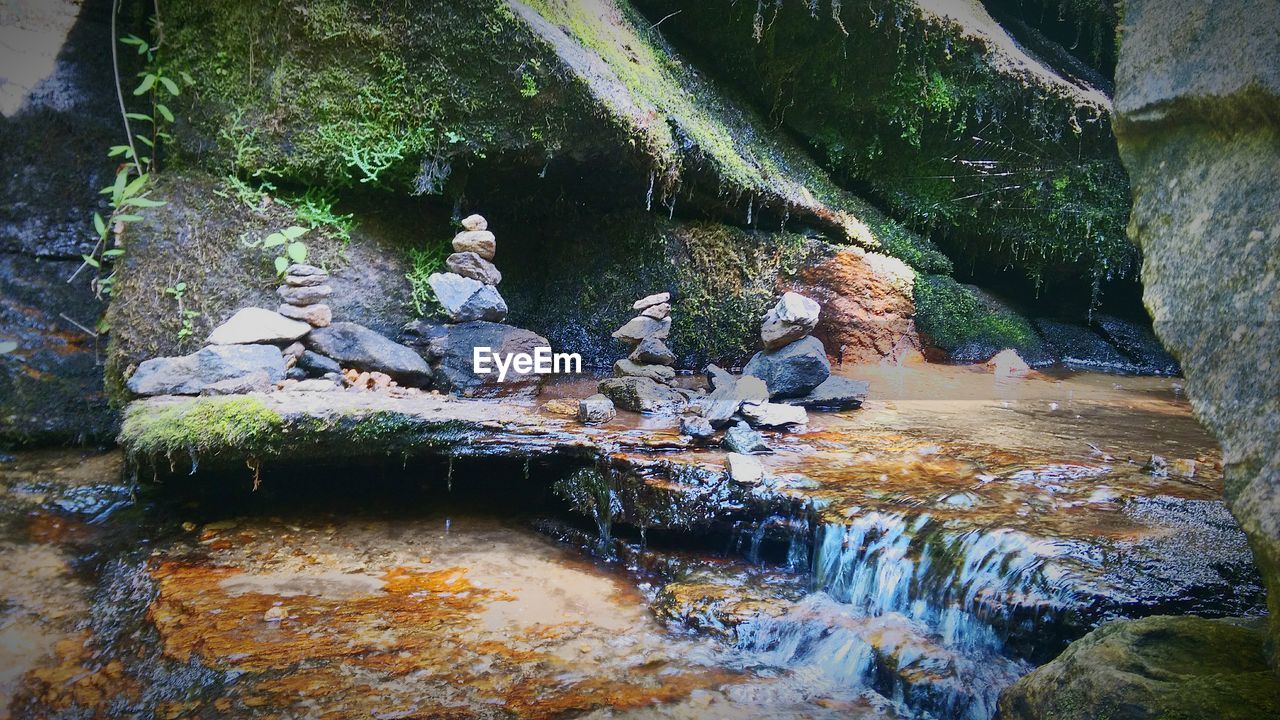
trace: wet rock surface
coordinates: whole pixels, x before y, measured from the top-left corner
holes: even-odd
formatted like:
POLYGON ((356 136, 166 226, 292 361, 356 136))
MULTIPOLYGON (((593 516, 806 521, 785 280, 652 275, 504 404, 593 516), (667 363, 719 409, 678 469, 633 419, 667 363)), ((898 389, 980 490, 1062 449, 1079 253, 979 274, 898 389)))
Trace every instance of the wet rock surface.
POLYGON ((489 347, 492 353, 507 355, 519 353, 533 355, 537 348, 549 347, 548 341, 535 333, 508 325, 483 321, 449 324, 415 321, 405 326, 400 335, 404 342, 414 348, 431 364, 434 388, 446 392, 453 392, 469 397, 536 395, 543 379, 536 372, 519 372, 514 367, 509 368, 502 382, 498 382, 499 372, 495 367, 488 373, 476 374, 474 362, 475 347, 489 347))
POLYGON ((821 341, 811 335, 775 350, 758 352, 743 369, 744 375, 751 375, 760 378, 768 386, 771 398, 778 399, 798 397, 808 394, 830 377, 830 364, 821 341))
POLYGON ((271 384, 284 378, 284 361, 279 348, 272 345, 248 344, 244 345, 212 345, 190 355, 178 357, 157 358, 143 362, 127 381, 128 390, 136 395, 193 395, 229 381, 238 386, 256 387, 258 374, 263 373, 271 384))
POLYGON ((322 328, 316 328, 307 335, 304 342, 308 349, 332 359, 344 366, 360 370, 385 373, 407 384, 424 384, 430 379, 431 369, 418 353, 379 334, 357 323, 338 322, 322 328))

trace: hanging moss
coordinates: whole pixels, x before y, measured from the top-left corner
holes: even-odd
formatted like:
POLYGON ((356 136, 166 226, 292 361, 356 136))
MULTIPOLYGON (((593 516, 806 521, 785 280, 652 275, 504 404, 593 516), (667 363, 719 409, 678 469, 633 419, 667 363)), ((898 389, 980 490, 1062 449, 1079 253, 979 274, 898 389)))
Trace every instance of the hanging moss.
POLYGON ((984 360, 1004 348, 1014 348, 1032 359, 1044 354, 1043 344, 1038 334, 1026 319, 1006 308, 998 308, 984 302, 971 290, 947 276, 923 275, 917 277, 914 288, 917 329, 929 344, 960 360, 984 360))

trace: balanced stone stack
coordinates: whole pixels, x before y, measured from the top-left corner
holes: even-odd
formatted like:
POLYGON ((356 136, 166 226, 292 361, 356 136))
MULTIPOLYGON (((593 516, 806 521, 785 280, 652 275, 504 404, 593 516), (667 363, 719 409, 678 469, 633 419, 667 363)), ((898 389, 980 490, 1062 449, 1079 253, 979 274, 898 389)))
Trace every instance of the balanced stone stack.
POLYGON ((628 357, 617 361, 613 368, 615 377, 601 382, 598 389, 622 408, 644 413, 673 412, 684 406, 687 397, 670 386, 675 378, 675 356, 664 341, 669 337, 672 321, 670 315, 670 293, 664 292, 647 296, 632 304, 638 314, 613 333, 613 337, 632 347, 628 357))
POLYGON ((276 290, 284 302, 276 309, 279 314, 291 319, 305 322, 314 327, 327 327, 332 321, 332 312, 330 306, 325 302, 332 293, 332 287, 328 284, 329 274, 323 269, 312 265, 302 264, 293 264, 287 268, 283 284, 276 290))
MULTIPOLYGON (((851 409, 861 406, 867 390, 866 383, 831 375, 830 364, 822 342, 810 334, 817 325, 820 309, 818 303, 798 293, 787 292, 762 319, 761 338, 764 349, 754 355, 744 368, 743 374, 764 380, 770 400, 813 409, 851 409)), ((746 413, 748 420, 757 425, 770 425, 789 416, 771 404, 754 408, 752 413, 746 413)))
POLYGON ((479 320, 501 322, 506 318, 508 307, 496 288, 503 276, 492 262, 496 253, 496 237, 488 229, 487 220, 477 213, 462 220, 463 231, 458 233, 452 241, 454 252, 445 260, 448 272, 432 274, 427 280, 451 323, 462 323, 479 320))

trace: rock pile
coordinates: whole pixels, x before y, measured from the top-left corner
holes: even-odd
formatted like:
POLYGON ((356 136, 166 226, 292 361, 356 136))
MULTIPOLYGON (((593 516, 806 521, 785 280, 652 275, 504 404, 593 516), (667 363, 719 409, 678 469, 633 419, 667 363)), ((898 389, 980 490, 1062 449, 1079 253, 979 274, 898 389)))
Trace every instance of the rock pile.
POLYGON ((303 264, 294 264, 287 267, 283 285, 276 290, 284 302, 276 309, 278 314, 291 319, 305 322, 314 327, 326 327, 332 322, 332 312, 330 307, 325 301, 332 293, 332 287, 328 284, 329 274, 323 269, 315 266, 303 264))
POLYGON ((462 220, 463 231, 457 233, 452 242, 454 252, 445 260, 448 272, 432 274, 427 280, 451 323, 463 323, 480 320, 492 322, 503 322, 509 310, 496 287, 502 280, 502 274, 492 262, 496 253, 496 237, 489 231, 486 219, 476 213, 462 220))
POLYGON ((669 291, 646 296, 632 304, 638 314, 613 333, 613 337, 632 347, 628 357, 619 360, 612 366, 615 377, 600 382, 598 386, 600 393, 612 400, 618 407, 636 412, 657 413, 677 411, 685 405, 686 395, 670 385, 675 380, 675 354, 665 345, 672 325, 669 291))
MULTIPOLYGON (((743 370, 744 376, 754 376, 764 381, 769 391, 769 400, 810 409, 842 410, 860 407, 868 390, 865 383, 831 375, 830 364, 822 342, 810 334, 818 322, 820 310, 818 303, 797 293, 787 292, 762 319, 761 338, 764 349, 753 356, 743 370)), ((757 411, 757 415, 766 415, 778 418, 789 418, 794 416, 779 412, 764 413, 757 411)), ((769 425, 769 421, 758 418, 756 425, 769 425)))

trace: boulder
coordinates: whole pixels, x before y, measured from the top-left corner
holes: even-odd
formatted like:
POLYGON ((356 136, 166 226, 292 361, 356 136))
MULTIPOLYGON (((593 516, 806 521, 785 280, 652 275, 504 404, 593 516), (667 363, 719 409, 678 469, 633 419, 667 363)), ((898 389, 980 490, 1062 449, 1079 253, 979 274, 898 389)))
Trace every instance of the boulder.
POLYGON ((461 220, 461 226, 467 231, 482 231, 487 230, 488 226, 487 221, 484 217, 478 214, 472 214, 461 220))
POLYGON ((453 273, 435 273, 428 277, 428 283, 432 288, 450 320, 457 323, 463 323, 479 320, 498 322, 506 318, 507 306, 501 296, 493 286, 453 273))
POLYGON ((452 241, 453 250, 457 253, 472 252, 486 260, 494 260, 496 249, 496 240, 494 234, 486 230, 467 230, 457 234, 452 241))
POLYGON ((349 322, 337 322, 327 327, 314 329, 306 337, 304 341, 308 349, 337 361, 341 366, 362 371, 385 373, 404 385, 423 386, 431 379, 431 368, 419 354, 410 348, 395 342, 362 325, 349 322))
POLYGON ((673 365, 677 359, 674 354, 662 340, 656 337, 651 336, 644 339, 639 343, 629 356, 630 361, 642 364, 673 365))
POLYGON ((613 402, 603 394, 595 394, 579 401, 577 412, 577 419, 584 424, 601 424, 616 418, 616 411, 613 402))
POLYGON ((646 378, 629 376, 602 380, 598 385, 599 392, 612 400, 618 408, 648 414, 672 414, 680 411, 685 406, 685 397, 675 389, 646 378))
POLYGON ((332 323, 332 310, 328 304, 318 303, 310 305, 300 306, 283 304, 278 307, 277 312, 288 318, 305 322, 314 327, 325 327, 332 323))
POLYGON ((671 296, 669 292, 662 292, 647 296, 633 303, 633 309, 639 311, 654 306, 669 302, 671 296))
POLYGON ((830 377, 830 365, 821 341, 814 337, 809 336, 780 348, 756 353, 744 368, 744 375, 751 375, 763 379, 769 389, 771 398, 790 398, 804 396, 830 377))
POLYGON ((780 428, 802 426, 807 424, 808 418, 804 408, 799 406, 778 403, 767 402, 763 403, 743 403, 740 410, 742 415, 752 427, 780 428))
POLYGON ((298 306, 320 303, 332 294, 332 287, 326 284, 316 286, 300 287, 282 286, 276 291, 285 303, 298 306))
POLYGON ((418 350, 431 365, 435 388, 469 397, 532 396, 538 394, 543 377, 535 373, 519 373, 512 366, 500 384, 496 366, 488 373, 477 374, 474 369, 474 348, 487 346, 493 353, 507 355, 521 353, 533 355, 537 348, 550 346, 547 339, 531 331, 507 325, 484 321, 474 321, 457 324, 433 323, 419 320, 406 324, 399 338, 406 344, 418 350))
POLYGON ((645 377, 669 385, 675 378, 675 371, 671 368, 663 365, 649 364, 639 364, 627 359, 621 359, 615 362, 613 369, 615 376, 622 376, 645 377))
POLYGON ((141 363, 126 384, 131 393, 144 396, 172 394, 181 395, 195 395, 208 387, 225 381, 246 379, 258 372, 264 372, 271 383, 279 382, 285 378, 284 359, 279 348, 272 345, 256 344, 239 345, 212 345, 188 356, 154 358, 141 363))
POLYGON ((722 383, 735 381, 736 377, 730 372, 714 364, 709 364, 704 370, 704 375, 706 376, 709 387, 713 390, 719 387, 722 383))
POLYGON ((271 390, 274 384, 266 370, 255 370, 245 375, 211 383, 200 390, 199 394, 203 396, 234 395, 256 392, 267 392, 271 390))
POLYGON ((726 431, 723 441, 723 446, 732 452, 746 454, 763 454, 772 452, 762 435, 751 428, 746 422, 738 421, 726 431))
POLYGON ((648 338, 665 339, 669 336, 671 325, 671 319, 658 320, 642 316, 637 316, 629 321, 613 333, 611 337, 633 344, 638 344, 648 338))
POLYGON ((1180 368, 1176 360, 1163 346, 1150 327, 1145 324, 1108 315, 1095 314, 1093 320, 1097 329, 1103 337, 1120 350, 1134 360, 1139 371, 1144 374, 1163 375, 1180 375, 1180 368))
POLYGON ((799 397, 779 400, 783 403, 798 406, 811 410, 840 411, 861 408, 869 389, 868 383, 832 375, 807 394, 799 397))
POLYGON ((741 485, 754 486, 764 481, 765 471, 763 464, 757 459, 749 455, 733 452, 726 455, 726 468, 730 481, 741 485))
POLYGON ((761 337, 765 350, 778 349, 810 334, 819 321, 820 307, 818 303, 796 292, 786 292, 775 305, 764 317, 761 328, 761 337))
POLYGON ((1230 718, 1238 720, 1280 718, 1280 683, 1266 662, 1264 619, 1206 619, 1193 616, 1156 616, 1133 620, 1116 620, 1076 640, 1057 658, 1014 683, 1001 694, 997 711, 1001 720, 1148 720, 1156 718, 1230 718))
MULTIPOLYGON (((702 402, 703 416, 715 427, 720 427, 729 423, 744 403, 762 403, 769 400, 769 390, 765 382, 754 376, 744 376, 737 378, 726 372, 720 371, 724 375, 718 375, 715 388, 702 402)), ((716 367, 712 364, 708 370, 716 367)))
POLYGON ((205 341, 210 345, 289 343, 300 338, 312 329, 310 324, 290 319, 276 312, 256 307, 242 308, 230 318, 213 330, 205 341))
POLYGON ((1268 588, 1272 644, 1280 647, 1280 434, 1276 430, 1280 393, 1280 330, 1277 279, 1280 275, 1280 112, 1280 3, 1268 0, 1205 3, 1194 0, 1125 0, 1123 38, 1116 72, 1115 133, 1131 181, 1133 202, 1129 233, 1141 247, 1144 302, 1153 316, 1155 332, 1179 360, 1197 417, 1222 443, 1226 501, 1250 540, 1255 560, 1268 588))
POLYGON ((1138 371, 1136 364, 1108 342, 1100 335, 1087 327, 1050 319, 1038 318, 1032 321, 1052 353, 1065 365, 1073 369, 1133 373, 1138 371))
POLYGON ((679 432, 683 435, 689 436, 696 441, 704 441, 714 437, 715 431, 711 424, 706 418, 695 415, 687 415, 681 417, 679 425, 679 432))
POLYGON ((341 373, 342 369, 338 362, 325 356, 310 350, 307 350, 299 357, 297 366, 308 372, 309 374, 317 376, 323 376, 330 373, 341 373))
POLYGON ((498 285, 502 280, 502 275, 495 265, 473 252, 458 252, 450 255, 446 260, 446 267, 452 273, 490 285, 498 285))

